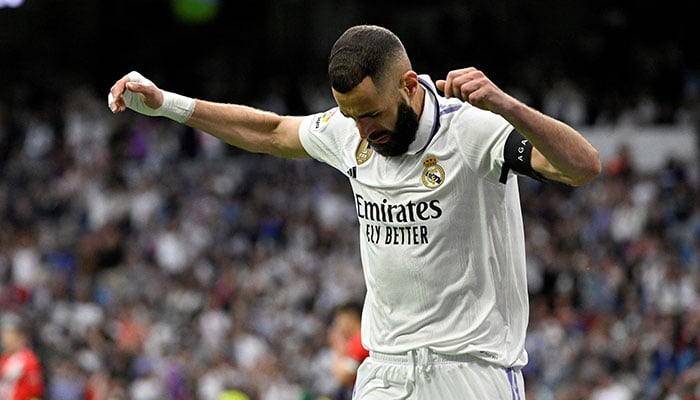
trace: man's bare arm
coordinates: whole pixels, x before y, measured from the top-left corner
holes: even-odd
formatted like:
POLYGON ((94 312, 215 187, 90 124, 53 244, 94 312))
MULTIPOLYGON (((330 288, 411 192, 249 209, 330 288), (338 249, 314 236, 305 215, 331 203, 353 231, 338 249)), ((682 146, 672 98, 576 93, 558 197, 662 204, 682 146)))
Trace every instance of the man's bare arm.
POLYGON ((280 116, 274 113, 240 105, 218 103, 196 100, 195 110, 186 124, 210 134, 232 145, 251 152, 264 153, 287 158, 297 158, 308 157, 299 139, 298 132, 303 117, 280 116))
POLYGON ((229 144, 251 152, 264 153, 287 158, 309 157, 299 140, 298 131, 303 117, 282 116, 269 112, 241 105, 218 103, 191 99, 162 90, 139 74, 132 72, 116 82, 110 91, 109 105, 112 112, 121 112, 129 108, 146 115, 165 116, 210 134, 229 144))
POLYGON ((475 106, 501 115, 533 145, 531 164, 532 168, 547 178, 576 186, 586 184, 600 174, 601 167, 597 150, 578 132, 570 126, 531 108, 502 91, 480 71, 473 67, 449 72, 447 78, 436 82, 437 87, 444 92, 446 97, 457 97, 475 106))

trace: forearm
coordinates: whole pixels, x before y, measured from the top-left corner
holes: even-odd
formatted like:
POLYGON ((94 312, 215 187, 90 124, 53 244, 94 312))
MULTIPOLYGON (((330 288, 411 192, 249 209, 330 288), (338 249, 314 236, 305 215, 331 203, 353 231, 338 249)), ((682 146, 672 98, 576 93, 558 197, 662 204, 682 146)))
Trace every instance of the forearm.
POLYGON ((302 147, 297 134, 301 120, 299 117, 280 116, 274 113, 260 110, 248 106, 210 102, 202 100, 196 100, 194 111, 191 116, 185 123, 189 126, 210 134, 229 144, 251 152, 270 154, 283 157, 294 158, 307 156, 302 147))
POLYGON ((530 141, 533 146, 559 174, 565 177, 564 181, 574 185, 581 185, 587 183, 598 175, 601 167, 597 150, 577 131, 568 125, 544 114, 514 99, 513 102, 500 114, 507 120, 524 136, 530 141))
POLYGON ((587 183, 599 174, 601 168, 597 150, 575 130, 562 122, 545 115, 529 107, 501 90, 486 77, 483 72, 473 67, 450 71, 445 80, 438 80, 436 84, 437 88, 444 91, 446 97, 457 97, 475 106, 502 116, 532 144, 533 148, 531 163, 532 168, 548 178, 574 185, 581 185, 587 183))

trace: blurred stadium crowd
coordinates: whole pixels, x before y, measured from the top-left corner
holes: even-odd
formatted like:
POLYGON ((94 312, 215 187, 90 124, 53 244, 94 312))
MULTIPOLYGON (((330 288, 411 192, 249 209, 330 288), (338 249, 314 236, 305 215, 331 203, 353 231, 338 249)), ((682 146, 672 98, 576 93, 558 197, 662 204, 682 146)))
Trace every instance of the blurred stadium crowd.
MULTIPOLYGON (((354 204, 345 176, 312 160, 284 160, 238 151, 206 135, 163 119, 150 119, 130 113, 113 117, 106 106, 107 81, 97 77, 87 83, 60 71, 55 86, 47 92, 46 77, 10 83, 0 76, 0 241, 0 309, 21 314, 32 327, 32 344, 43 362, 48 399, 218 400, 243 398, 270 400, 333 398, 337 388, 331 373, 331 351, 326 340, 332 307, 364 296, 354 204)), ((531 316, 527 346, 531 361, 524 371, 529 399, 598 400, 652 399, 680 400, 700 398, 700 183, 697 164, 670 159, 662 170, 640 172, 623 147, 597 180, 581 189, 520 179, 528 252, 531 316)), ((700 71, 693 69, 673 41, 628 42, 626 35, 614 35, 622 17, 613 11, 603 15, 608 27, 583 38, 596 61, 616 56, 603 40, 610 34, 643 64, 630 96, 613 79, 622 79, 627 66, 611 63, 612 77, 601 70, 584 80, 591 65, 548 65, 547 54, 535 54, 513 70, 499 69, 500 77, 512 76, 505 87, 533 105, 578 127, 592 124, 642 126, 661 123, 694 126, 700 114, 700 71)), ((284 76, 254 83, 266 89, 253 96, 230 83, 236 75, 213 56, 192 73, 210 80, 183 93, 216 99, 236 99, 280 113, 318 111, 333 105, 324 84, 291 88, 284 76)), ((416 56, 417 64, 442 69, 447 48, 431 65, 427 56, 416 56)), ((167 82, 175 82, 164 66, 159 76, 148 76, 169 89, 167 82)), ((450 29, 447 23, 435 31, 421 30, 425 41, 450 29)), ((461 16, 459 2, 450 2, 451 19, 461 16)), ((459 46, 475 46, 475 37, 466 34, 459 46)), ((493 52, 485 64, 501 59, 503 52, 493 52)), ((508 13, 494 5, 490 17, 508 13)), ((428 14, 439 22, 445 15, 428 14)))
MULTIPOLYGON (((363 298, 364 291, 358 253, 354 205, 345 176, 312 160, 284 160, 241 152, 207 136, 163 119, 149 119, 132 113, 112 117, 98 91, 79 87, 59 101, 60 125, 53 124, 43 110, 5 102, 0 112, 0 308, 21 313, 31 323, 34 345, 45 367, 49 399, 83 399, 87 390, 98 398, 163 399, 218 399, 224 389, 237 389, 259 399, 293 399, 331 397, 337 387, 330 373, 330 351, 325 339, 332 307, 348 300, 363 298)), ((564 399, 689 398, 700 395, 700 202, 696 165, 670 160, 663 170, 640 174, 621 148, 619 158, 608 162, 603 176, 585 188, 575 189, 520 179, 527 235, 532 310, 528 349, 532 360, 525 371, 531 399, 564 399), (630 396, 606 394, 614 391, 630 392, 630 396), (684 397, 663 397, 674 392, 684 397)))

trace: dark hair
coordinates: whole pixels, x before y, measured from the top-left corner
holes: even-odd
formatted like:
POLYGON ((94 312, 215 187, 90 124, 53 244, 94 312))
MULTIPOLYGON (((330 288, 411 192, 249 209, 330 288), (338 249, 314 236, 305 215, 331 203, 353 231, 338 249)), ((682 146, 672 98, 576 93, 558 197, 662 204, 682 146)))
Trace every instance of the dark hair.
POLYGON ((358 301, 352 301, 352 300, 345 303, 341 304, 337 306, 333 309, 333 317, 338 315, 347 313, 355 315, 359 319, 361 319, 362 311, 362 303, 358 301))
POLYGON ((328 66, 328 76, 332 88, 341 93, 347 93, 359 84, 367 75, 379 86, 392 61, 402 58, 407 59, 406 52, 399 38, 393 33, 385 28, 373 25, 358 25, 347 29, 336 41, 331 50, 328 66))

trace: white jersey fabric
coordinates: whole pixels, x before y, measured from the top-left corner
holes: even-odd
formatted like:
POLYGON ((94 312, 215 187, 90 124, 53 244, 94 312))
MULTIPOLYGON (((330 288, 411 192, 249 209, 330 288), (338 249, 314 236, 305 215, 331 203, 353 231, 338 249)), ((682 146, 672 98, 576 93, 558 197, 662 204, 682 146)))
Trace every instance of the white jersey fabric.
POLYGON ((526 278, 524 236, 517 180, 511 171, 505 183, 500 183, 505 141, 513 128, 504 118, 456 99, 446 99, 438 94, 430 77, 419 75, 421 83, 427 90, 416 139, 405 156, 385 157, 374 152, 366 162, 359 165, 355 154, 361 141, 355 122, 334 109, 306 117, 300 127, 300 140, 306 151, 314 158, 346 174, 351 182, 360 227, 361 259, 367 290, 362 319, 362 344, 370 351, 389 354, 400 354, 421 348, 448 355, 468 354, 501 367, 523 367, 528 360, 524 346, 529 310, 526 278))

